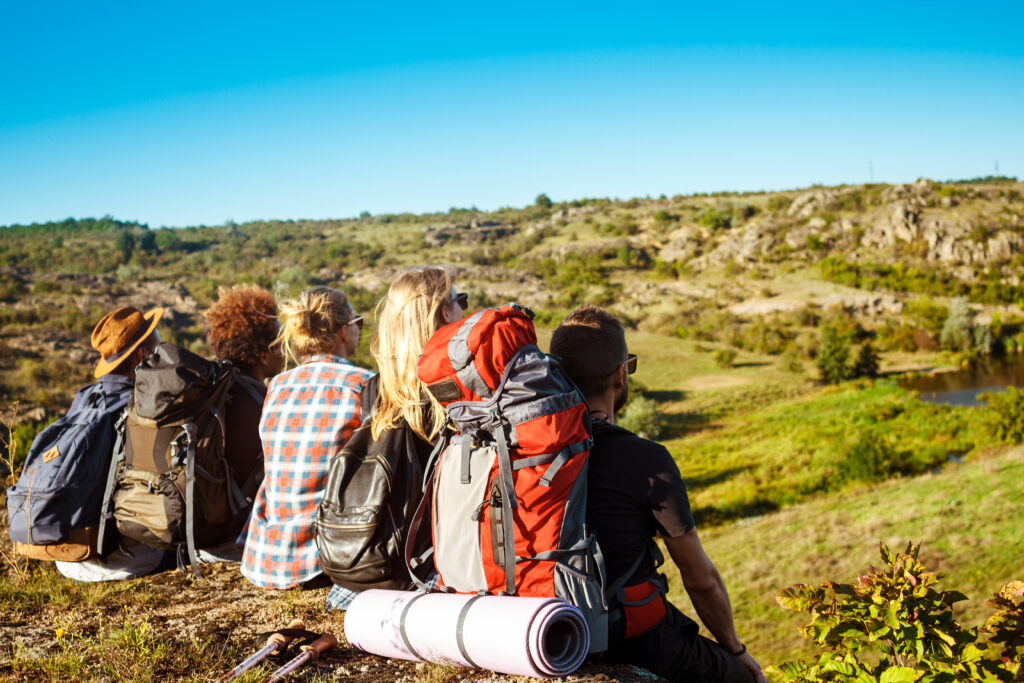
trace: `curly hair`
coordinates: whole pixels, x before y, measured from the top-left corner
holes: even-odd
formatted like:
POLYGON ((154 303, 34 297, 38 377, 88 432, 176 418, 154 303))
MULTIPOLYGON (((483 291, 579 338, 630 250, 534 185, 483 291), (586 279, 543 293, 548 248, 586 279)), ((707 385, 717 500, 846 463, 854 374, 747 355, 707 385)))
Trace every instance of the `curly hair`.
POLYGON ((276 303, 270 291, 257 286, 236 286, 231 288, 221 287, 218 292, 218 299, 204 314, 209 327, 207 339, 217 358, 230 361, 245 372, 250 372, 259 361, 262 353, 268 352, 280 329, 276 319, 276 303))

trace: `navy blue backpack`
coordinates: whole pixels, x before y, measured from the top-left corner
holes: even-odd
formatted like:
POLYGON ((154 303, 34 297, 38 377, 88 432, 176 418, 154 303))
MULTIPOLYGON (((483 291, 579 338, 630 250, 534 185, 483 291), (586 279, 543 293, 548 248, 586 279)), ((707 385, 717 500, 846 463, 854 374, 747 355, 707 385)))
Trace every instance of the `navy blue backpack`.
POLYGON ((31 558, 46 560, 81 561, 113 549, 109 546, 97 551, 96 541, 106 478, 112 455, 122 439, 124 411, 131 394, 129 390, 107 395, 102 382, 98 382, 79 391, 67 413, 40 433, 33 442, 17 483, 7 491, 9 532, 16 551, 31 558))

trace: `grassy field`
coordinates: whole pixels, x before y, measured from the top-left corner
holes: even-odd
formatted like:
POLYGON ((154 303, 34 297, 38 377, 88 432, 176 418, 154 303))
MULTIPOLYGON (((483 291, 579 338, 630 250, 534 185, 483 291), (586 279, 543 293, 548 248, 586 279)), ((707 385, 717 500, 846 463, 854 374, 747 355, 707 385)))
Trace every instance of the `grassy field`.
MULTIPOLYGON (((819 584, 828 579, 849 582, 872 565, 878 565, 878 541, 900 549, 909 540, 923 543, 922 562, 941 575, 943 587, 963 591, 969 598, 956 609, 966 624, 979 625, 990 612, 983 602, 1009 580, 1024 578, 1024 533, 1018 519, 1024 495, 1024 449, 1015 448, 977 461, 946 466, 940 473, 861 486, 755 518, 749 518, 702 532, 703 543, 729 586, 739 634, 762 666, 811 652, 796 629, 807 617, 780 609, 773 597, 780 589, 795 583, 819 584)), ((671 598, 679 605, 687 604, 678 573, 670 570, 671 598)))

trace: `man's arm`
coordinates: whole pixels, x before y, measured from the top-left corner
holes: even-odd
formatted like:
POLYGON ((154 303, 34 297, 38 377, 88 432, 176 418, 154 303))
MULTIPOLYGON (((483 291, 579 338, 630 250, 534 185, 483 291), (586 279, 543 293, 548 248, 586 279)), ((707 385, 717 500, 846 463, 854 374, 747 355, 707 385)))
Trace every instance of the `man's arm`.
MULTIPOLYGON (((681 573, 685 589, 700 619, 722 647, 733 653, 741 650, 743 646, 735 630, 731 605, 725 585, 717 569, 704 550, 695 527, 680 537, 663 538, 671 556, 681 573)), ((757 681, 766 681, 759 666, 749 653, 744 652, 738 659, 751 671, 757 681)))

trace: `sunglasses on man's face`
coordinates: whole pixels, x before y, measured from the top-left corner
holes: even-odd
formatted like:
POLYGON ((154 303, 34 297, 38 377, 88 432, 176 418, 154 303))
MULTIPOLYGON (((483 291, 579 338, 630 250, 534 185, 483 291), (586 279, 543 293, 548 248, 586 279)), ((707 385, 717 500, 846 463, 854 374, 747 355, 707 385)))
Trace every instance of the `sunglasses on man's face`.
POLYGON ((349 325, 354 324, 361 330, 363 329, 364 325, 364 320, 363 316, 357 316, 345 324, 349 325))
POLYGON ((637 367, 637 354, 628 354, 625 363, 627 370, 627 374, 635 374, 637 367))
POLYGON ((468 293, 457 293, 453 299, 454 302, 457 303, 465 311, 468 307, 468 293))

